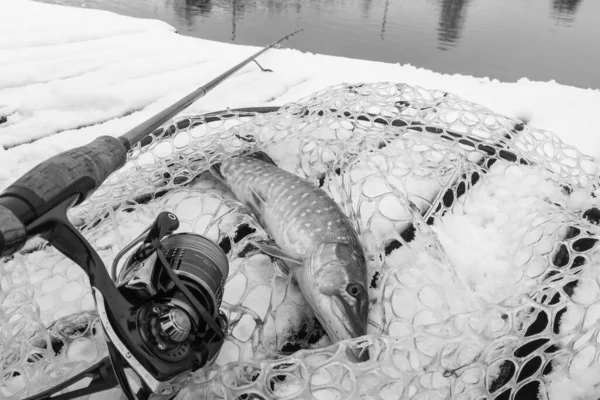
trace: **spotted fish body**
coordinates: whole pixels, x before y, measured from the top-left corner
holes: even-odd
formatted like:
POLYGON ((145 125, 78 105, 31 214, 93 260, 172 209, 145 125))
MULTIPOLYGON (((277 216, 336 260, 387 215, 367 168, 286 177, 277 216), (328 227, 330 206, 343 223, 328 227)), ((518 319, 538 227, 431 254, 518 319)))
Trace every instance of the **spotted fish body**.
POLYGON ((217 176, 227 184, 239 200, 250 207, 266 230, 273 239, 287 260, 296 260, 290 268, 297 280, 301 290, 323 326, 333 340, 338 340, 365 335, 368 315, 367 276, 364 254, 357 234, 348 218, 334 201, 321 189, 295 175, 281 169, 270 163, 248 156, 226 159, 220 165, 217 176))

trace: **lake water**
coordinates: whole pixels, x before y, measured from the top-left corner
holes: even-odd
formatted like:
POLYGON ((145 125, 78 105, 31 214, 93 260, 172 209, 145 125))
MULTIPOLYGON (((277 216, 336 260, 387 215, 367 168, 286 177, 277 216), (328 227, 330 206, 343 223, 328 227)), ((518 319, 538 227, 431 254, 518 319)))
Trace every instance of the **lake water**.
POLYGON ((283 46, 316 53, 413 65, 441 72, 494 78, 504 81, 515 81, 522 77, 542 81, 555 80, 560 83, 586 88, 600 89, 600 0, 125 0, 42 0, 51 3, 102 9, 137 17, 160 19, 174 26, 181 34, 225 42, 263 46, 291 31, 301 27, 305 29, 283 46))

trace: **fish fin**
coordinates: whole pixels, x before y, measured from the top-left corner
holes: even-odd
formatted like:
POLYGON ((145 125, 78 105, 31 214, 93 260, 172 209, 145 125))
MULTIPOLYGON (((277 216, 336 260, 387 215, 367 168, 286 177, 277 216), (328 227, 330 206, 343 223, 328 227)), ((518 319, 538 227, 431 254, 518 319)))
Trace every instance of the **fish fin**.
MULTIPOLYGON (((245 258, 253 256, 261 251, 257 246, 255 242, 250 239, 244 249, 238 254, 238 257, 245 258)), ((292 271, 289 265, 285 262, 279 259, 276 259, 276 267, 284 274, 282 275, 291 276, 292 281, 296 282, 295 276, 292 271)))
POLYGON ((249 157, 257 159, 273 165, 277 166, 275 162, 271 159, 271 157, 264 152, 262 151, 258 151, 246 154, 247 157, 249 157))
POLYGON ((209 168, 210 173, 219 181, 224 184, 227 185, 226 179, 225 178, 221 172, 221 163, 216 163, 212 165, 209 168))
POLYGON ((285 262, 286 266, 299 266, 303 265, 303 261, 284 252, 283 250, 276 246, 270 245, 252 240, 248 241, 264 253, 268 255, 281 260, 285 262))
POLYGON ((260 211, 265 209, 266 202, 263 196, 260 195, 254 188, 250 187, 249 189, 250 193, 250 197, 249 201, 250 205, 254 212, 258 215, 262 214, 261 213, 260 211))
POLYGON ((290 267, 286 262, 281 260, 277 260, 277 265, 279 269, 284 275, 288 276, 292 276, 292 279, 294 279, 294 273, 293 275, 292 270, 290 267))

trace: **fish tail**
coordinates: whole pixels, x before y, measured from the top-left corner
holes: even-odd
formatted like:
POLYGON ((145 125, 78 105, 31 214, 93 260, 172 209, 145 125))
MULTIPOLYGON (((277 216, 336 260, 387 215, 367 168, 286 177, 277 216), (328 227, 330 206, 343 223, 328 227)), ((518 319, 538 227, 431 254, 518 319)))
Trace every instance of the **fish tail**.
POLYGON ((247 157, 249 157, 257 159, 276 166, 276 164, 269 155, 268 155, 263 151, 260 150, 246 154, 247 157))

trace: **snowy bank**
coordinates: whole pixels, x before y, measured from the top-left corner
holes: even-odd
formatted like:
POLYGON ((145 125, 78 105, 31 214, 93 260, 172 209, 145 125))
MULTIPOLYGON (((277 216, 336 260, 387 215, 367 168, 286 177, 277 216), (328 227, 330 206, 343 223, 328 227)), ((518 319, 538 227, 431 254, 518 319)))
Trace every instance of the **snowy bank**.
MULTIPOLYGON (((81 145, 100 135, 120 135, 141 121, 254 52, 257 48, 203 40, 178 35, 173 28, 162 22, 126 17, 103 11, 72 8, 23 0, 11 0, 0 3, 0 115, 8 119, 0 126, 0 144, 8 150, 2 153, 0 188, 5 186, 41 160, 66 149, 81 145)), ((274 49, 259 58, 261 64, 275 71, 265 74, 254 64, 248 66, 188 109, 185 113, 197 113, 235 107, 284 104, 331 85, 342 83, 384 81, 399 82, 452 92, 467 100, 479 103, 505 116, 529 119, 530 125, 555 132, 566 142, 593 156, 600 156, 600 138, 595 133, 596 110, 600 109, 600 91, 532 81, 523 79, 516 83, 504 83, 484 78, 441 74, 408 65, 390 64, 303 53, 292 49, 274 49)))

